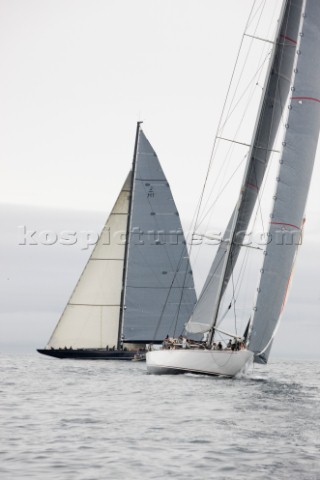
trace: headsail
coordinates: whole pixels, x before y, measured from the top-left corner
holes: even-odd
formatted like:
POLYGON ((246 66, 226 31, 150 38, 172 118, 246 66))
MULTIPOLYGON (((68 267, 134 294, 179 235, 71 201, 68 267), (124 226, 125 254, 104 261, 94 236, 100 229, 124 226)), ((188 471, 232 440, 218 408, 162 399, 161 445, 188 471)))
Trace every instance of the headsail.
POLYGON ((131 172, 127 178, 117 200, 105 225, 99 239, 58 323, 48 343, 48 348, 64 348, 65 346, 75 348, 104 348, 108 345, 112 347, 117 345, 119 324, 122 283, 122 275, 124 264, 125 243, 124 238, 127 227, 131 176, 131 172))
POLYGON ((283 145, 283 152, 281 157, 273 210, 270 223, 269 234, 270 241, 265 252, 265 260, 263 265, 249 347, 256 355, 256 361, 263 360, 266 364, 272 341, 282 310, 297 248, 300 240, 305 208, 318 140, 320 125, 320 63, 318 57, 318 47, 320 43, 320 2, 316 0, 307 0, 303 2, 303 10, 296 49, 297 62, 294 71, 288 117, 283 145))
POLYGON ((277 40, 265 85, 265 93, 262 101, 256 130, 251 143, 250 160, 246 176, 240 205, 231 217, 201 293, 190 320, 187 325, 187 331, 192 332, 205 332, 209 330, 212 324, 214 311, 219 298, 224 292, 227 286, 238 258, 242 243, 248 227, 260 190, 281 119, 284 107, 290 88, 290 83, 295 56, 295 40, 298 34, 302 5, 302 0, 288 0, 282 14, 277 40), (224 261, 230 240, 230 234, 233 242, 226 267, 224 261), (221 292, 219 292, 219 283, 224 270, 224 278, 221 292))
POLYGON ((196 299, 192 273, 189 261, 186 245, 178 212, 168 183, 155 152, 141 129, 138 140, 133 186, 133 193, 129 241, 125 283, 125 296, 123 314, 123 337, 126 342, 144 342, 161 341, 167 335, 180 334, 193 309, 196 299))

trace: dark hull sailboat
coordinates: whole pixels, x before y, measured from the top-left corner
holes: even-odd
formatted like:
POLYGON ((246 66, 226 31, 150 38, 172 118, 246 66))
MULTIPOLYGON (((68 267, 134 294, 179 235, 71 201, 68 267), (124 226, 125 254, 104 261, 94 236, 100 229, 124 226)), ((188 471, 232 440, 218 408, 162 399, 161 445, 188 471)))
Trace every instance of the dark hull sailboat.
POLYGON ((51 348, 53 349, 38 349, 37 351, 42 354, 62 359, 75 359, 98 360, 126 360, 130 361, 137 357, 140 354, 144 356, 143 354, 137 351, 118 350, 96 349, 79 349, 61 348, 57 349, 51 348))
POLYGON ((156 154, 144 134, 138 122, 132 170, 129 174, 84 270, 54 331, 45 349, 38 349, 39 353, 60 358, 117 360, 130 360, 143 357, 147 343, 160 343, 168 335, 173 336, 177 332, 181 332, 192 311, 196 297, 186 244, 176 206, 171 191, 156 154))

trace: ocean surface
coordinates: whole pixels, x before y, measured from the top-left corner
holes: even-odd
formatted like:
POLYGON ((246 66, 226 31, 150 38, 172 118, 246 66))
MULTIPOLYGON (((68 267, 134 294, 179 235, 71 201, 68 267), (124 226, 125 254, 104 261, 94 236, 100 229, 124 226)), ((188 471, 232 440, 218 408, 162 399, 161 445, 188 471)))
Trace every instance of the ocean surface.
POLYGON ((267 366, 252 366, 241 378, 227 379, 186 374, 179 376, 148 376, 143 362, 105 362, 62 360, 43 357, 36 353, 28 356, 1 355, 0 419, 0 479, 5 480, 39 480, 162 479, 281 479, 320 480, 320 361, 302 361, 274 360, 267 366))

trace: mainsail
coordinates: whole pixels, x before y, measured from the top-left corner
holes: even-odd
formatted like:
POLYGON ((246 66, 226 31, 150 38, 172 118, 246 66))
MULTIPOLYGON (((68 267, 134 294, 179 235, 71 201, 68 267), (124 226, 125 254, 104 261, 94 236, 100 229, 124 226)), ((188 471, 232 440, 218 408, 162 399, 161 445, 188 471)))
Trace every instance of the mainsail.
POLYGON ((190 316, 196 300, 192 274, 187 250, 178 211, 168 183, 155 152, 141 130, 138 142, 133 187, 133 197, 128 252, 128 259, 126 268, 125 297, 123 315, 123 337, 126 342, 144 342, 162 340, 166 335, 173 336, 183 331, 185 323, 190 316))
POLYGON ((300 243, 305 208, 318 140, 320 125, 320 64, 318 56, 318 47, 320 43, 320 2, 316 0, 308 0, 303 2, 303 11, 296 48, 296 63, 292 83, 288 117, 283 144, 283 152, 280 160, 274 204, 270 222, 269 235, 270 241, 265 251, 265 258, 262 270, 249 347, 256 355, 256 361, 266 363, 268 358, 271 343, 284 303, 298 244, 300 243))
POLYGON ((154 151, 138 123, 133 168, 129 174, 109 217, 61 317, 47 345, 47 349, 58 349, 66 347, 74 349, 83 349, 120 348, 122 342, 137 343, 160 342, 167 334, 172 335, 182 331, 191 313, 196 300, 193 278, 179 215, 169 185, 154 151))
POLYGON ((277 38, 264 88, 265 92, 261 104, 257 124, 251 144, 250 159, 243 185, 243 190, 240 203, 236 208, 231 217, 211 267, 206 281, 192 315, 186 327, 189 332, 205 332, 209 330, 214 320, 214 311, 227 286, 238 258, 242 243, 248 227, 260 190, 280 123, 283 111, 290 89, 290 83, 296 52, 296 44, 302 9, 302 0, 288 0, 282 12, 282 18, 279 23, 277 38), (224 277, 221 291, 219 287, 222 274, 224 277), (227 263, 225 266, 225 257, 228 253, 227 263), (228 246, 232 240, 230 252, 228 246))

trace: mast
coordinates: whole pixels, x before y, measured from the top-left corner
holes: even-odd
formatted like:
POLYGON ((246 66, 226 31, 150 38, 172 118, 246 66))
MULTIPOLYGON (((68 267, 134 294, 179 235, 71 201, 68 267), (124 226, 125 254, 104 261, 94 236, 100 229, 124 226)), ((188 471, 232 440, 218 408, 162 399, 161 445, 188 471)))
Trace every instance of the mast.
MULTIPOLYGON (((227 240, 227 247, 224 255, 222 271, 219 280, 217 291, 217 300, 214 307, 213 318, 206 345, 211 346, 215 333, 215 328, 218 318, 220 308, 220 304, 228 281, 230 276, 227 272, 230 262, 231 264, 231 275, 233 269, 232 248, 234 244, 234 239, 236 232, 241 209, 246 192, 250 170, 255 159, 254 152, 256 146, 256 142, 259 135, 260 124, 263 119, 263 110, 265 106, 268 94, 268 88, 277 50, 275 42, 264 83, 264 94, 261 98, 256 121, 253 133, 251 146, 250 146, 242 183, 238 200, 234 213, 230 220, 231 226, 229 240, 227 240)), ((285 0, 283 3, 275 39, 279 38, 286 12, 287 0, 285 0)), ((239 249, 235 253, 237 258, 239 249)))
POLYGON ((139 136, 140 130, 140 125, 144 122, 138 121, 137 123, 135 141, 133 158, 132 165, 132 171, 130 189, 129 209, 125 241, 124 266, 123 270, 122 281, 121 299, 120 304, 119 323, 118 338, 117 349, 120 349, 123 326, 124 303, 126 282, 126 274, 128 262, 129 244, 129 238, 131 226, 131 222, 133 199, 133 189, 136 170, 136 163, 138 147, 139 136))

